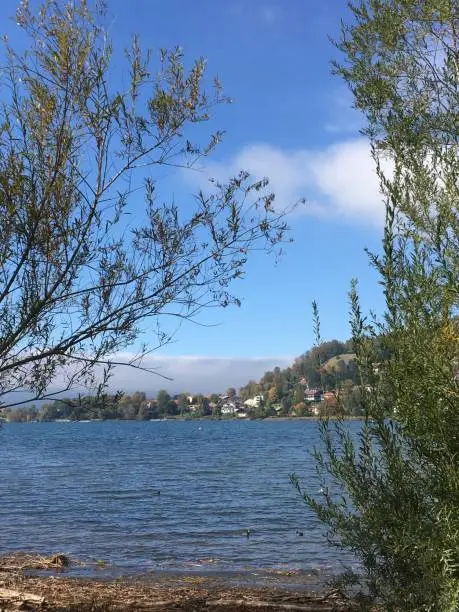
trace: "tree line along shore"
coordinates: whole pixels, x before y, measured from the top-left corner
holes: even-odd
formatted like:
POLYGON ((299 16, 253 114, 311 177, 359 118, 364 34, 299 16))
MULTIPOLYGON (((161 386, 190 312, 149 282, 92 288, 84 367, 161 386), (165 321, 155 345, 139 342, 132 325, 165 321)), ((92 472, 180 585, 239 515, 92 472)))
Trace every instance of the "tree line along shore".
POLYGON ((165 390, 160 390, 155 397, 149 397, 141 390, 130 394, 122 392, 81 395, 74 397, 58 398, 39 407, 32 405, 6 409, 0 412, 1 418, 9 422, 107 420, 146 420, 168 418, 191 419, 195 418, 238 419, 321 417, 360 417, 364 414, 361 403, 358 373, 351 341, 343 342, 333 340, 314 347, 295 359, 291 366, 281 369, 277 367, 265 373, 258 382, 251 380, 238 391, 232 386, 222 393, 202 394, 182 393, 171 395, 165 390))

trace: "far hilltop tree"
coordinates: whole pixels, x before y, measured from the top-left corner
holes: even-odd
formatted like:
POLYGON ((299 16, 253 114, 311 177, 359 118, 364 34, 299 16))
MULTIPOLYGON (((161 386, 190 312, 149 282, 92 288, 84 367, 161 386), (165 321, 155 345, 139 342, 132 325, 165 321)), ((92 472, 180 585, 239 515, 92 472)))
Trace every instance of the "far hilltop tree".
POLYGON ((303 403, 305 398, 305 391, 304 386, 300 385, 295 386, 294 395, 294 403, 297 404, 303 403))
POLYGON ((193 403, 196 408, 197 415, 202 417, 211 414, 209 403, 209 399, 202 394, 199 394, 193 397, 193 403))
POLYGON ((226 392, 226 396, 227 395, 229 399, 233 399, 237 396, 237 392, 235 388, 233 387, 229 387, 226 392))
POLYGON ((220 397, 218 394, 214 393, 212 393, 210 397, 210 402, 214 404, 218 404, 220 401, 220 397))
POLYGON ((139 407, 137 413, 137 418, 140 420, 148 420, 153 417, 152 416, 153 412, 147 402, 143 402, 139 407))
POLYGON ((177 399, 177 405, 180 416, 189 411, 189 403, 187 395, 183 394, 181 394, 177 399))
POLYGON ((199 407, 199 415, 202 416, 209 416, 212 412, 209 404, 210 404, 209 400, 207 397, 203 396, 201 399, 199 407))
POLYGON ((169 406, 171 398, 168 392, 164 390, 159 390, 157 397, 157 410, 159 415, 162 416, 168 414, 169 406))
POLYGON ((155 56, 143 49, 135 37, 123 63, 117 58, 116 69, 112 60, 112 44, 103 26, 102 3, 48 1, 35 11, 23 0, 15 17, 27 50, 17 50, 6 44, 2 67, 2 100, 0 118, 0 399, 13 390, 27 391, 35 399, 49 397, 52 382, 62 390, 85 386, 103 388, 117 364, 141 368, 143 355, 169 342, 171 333, 164 321, 195 319, 203 308, 239 304, 229 286, 241 276, 252 248, 275 249, 284 240, 286 229, 283 213, 275 212, 273 195, 264 195, 267 180, 253 183, 244 171, 225 183, 211 182, 206 190, 177 201, 169 201, 162 192, 159 179, 165 168, 189 168, 210 154, 221 139, 222 132, 205 135, 205 127, 215 106, 227 102, 218 79, 210 86, 203 59, 186 63, 180 49, 162 50, 155 56), (146 345, 139 341, 145 329, 149 334, 146 345))
POLYGON ((272 403, 274 403, 279 400, 278 395, 277 387, 272 385, 268 391, 268 401, 272 403))
POLYGON ((132 395, 131 400, 133 404, 136 408, 139 408, 146 400, 146 396, 145 392, 135 391, 132 395))

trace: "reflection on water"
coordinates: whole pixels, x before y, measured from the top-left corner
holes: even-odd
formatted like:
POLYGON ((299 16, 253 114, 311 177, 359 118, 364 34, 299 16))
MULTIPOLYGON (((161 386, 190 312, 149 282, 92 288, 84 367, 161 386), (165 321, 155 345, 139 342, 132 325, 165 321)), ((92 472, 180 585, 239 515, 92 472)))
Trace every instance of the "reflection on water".
POLYGON ((0 432, 0 522, 1 552, 28 550, 47 554, 59 551, 87 561, 102 560, 118 571, 130 571, 202 569, 212 571, 240 571, 246 568, 303 569, 336 567, 343 554, 326 547, 321 527, 289 483, 288 474, 295 471, 312 490, 319 489, 308 450, 318 443, 316 422, 156 421, 152 422, 104 422, 7 424, 0 432))

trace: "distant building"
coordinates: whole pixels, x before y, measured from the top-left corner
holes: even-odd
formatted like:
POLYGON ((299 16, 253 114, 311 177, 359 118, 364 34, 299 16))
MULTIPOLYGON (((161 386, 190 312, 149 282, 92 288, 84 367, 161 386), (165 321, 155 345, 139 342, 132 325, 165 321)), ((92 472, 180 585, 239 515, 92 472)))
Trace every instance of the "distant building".
POLYGON ((258 408, 261 404, 263 401, 263 395, 258 395, 251 398, 250 398, 244 402, 244 405, 250 408, 258 408))
POLYGON ((323 391, 319 389, 306 389, 305 392, 304 397, 304 401, 308 403, 311 403, 323 401, 324 395, 323 391))
POLYGON ((224 415, 235 415, 237 411, 237 408, 234 402, 226 402, 222 405, 221 410, 221 414, 224 415))

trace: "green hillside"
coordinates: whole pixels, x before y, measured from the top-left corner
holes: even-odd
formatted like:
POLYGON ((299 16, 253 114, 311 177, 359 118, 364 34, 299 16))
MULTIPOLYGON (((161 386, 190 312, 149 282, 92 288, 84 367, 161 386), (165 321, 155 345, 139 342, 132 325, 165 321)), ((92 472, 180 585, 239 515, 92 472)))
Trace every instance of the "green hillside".
POLYGON ((342 342, 337 340, 332 340, 321 344, 312 348, 295 359, 291 366, 284 369, 276 368, 272 371, 267 371, 258 382, 250 380, 247 385, 240 389, 240 395, 243 401, 257 396, 263 396, 263 407, 259 410, 265 414, 307 414, 311 412, 311 405, 318 404, 323 412, 328 402, 328 409, 331 409, 331 403, 337 409, 330 392, 341 390, 342 397, 348 398, 347 405, 349 412, 355 414, 359 412, 356 402, 358 374, 351 341, 342 342), (315 399, 311 390, 322 391, 315 399), (321 401, 316 399, 321 396, 321 401))

